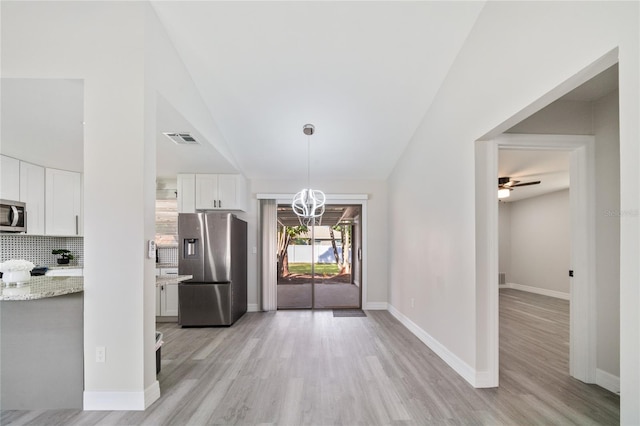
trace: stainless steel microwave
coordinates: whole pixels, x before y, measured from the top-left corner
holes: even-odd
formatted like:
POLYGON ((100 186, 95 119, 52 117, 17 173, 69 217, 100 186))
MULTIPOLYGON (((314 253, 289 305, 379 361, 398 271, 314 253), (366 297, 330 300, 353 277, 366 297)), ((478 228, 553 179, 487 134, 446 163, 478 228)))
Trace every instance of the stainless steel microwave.
POLYGON ((0 232, 14 232, 18 233, 27 231, 26 208, 26 204, 18 201, 0 200, 0 232))

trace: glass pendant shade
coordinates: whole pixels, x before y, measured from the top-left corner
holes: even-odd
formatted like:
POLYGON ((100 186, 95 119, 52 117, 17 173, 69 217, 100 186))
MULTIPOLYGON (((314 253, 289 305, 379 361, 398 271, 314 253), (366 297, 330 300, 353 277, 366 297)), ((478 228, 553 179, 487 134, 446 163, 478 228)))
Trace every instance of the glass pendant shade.
POLYGON ((301 224, 307 226, 315 224, 316 219, 321 217, 324 214, 326 197, 322 191, 318 190, 314 190, 309 188, 310 189, 303 189, 294 196, 292 204, 292 208, 294 212, 299 218, 301 224))
POLYGON ((298 217, 301 225, 308 226, 315 225, 318 219, 324 214, 326 197, 322 191, 318 190, 314 190, 310 188, 310 146, 309 142, 310 136, 314 134, 316 128, 311 124, 306 124, 303 128, 303 132, 307 137, 307 161, 308 187, 300 191, 293 197, 292 206, 293 211, 298 217))

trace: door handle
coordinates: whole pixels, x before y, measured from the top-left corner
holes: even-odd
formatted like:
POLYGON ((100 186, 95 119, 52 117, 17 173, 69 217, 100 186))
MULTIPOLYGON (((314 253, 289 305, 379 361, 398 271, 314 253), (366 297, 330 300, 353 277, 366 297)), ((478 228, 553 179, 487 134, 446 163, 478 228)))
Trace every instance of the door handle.
POLYGON ((76 235, 79 235, 79 217, 77 214, 75 217, 75 221, 76 235))
POLYGON ((221 208, 222 206, 221 200, 218 200, 218 207, 221 208))
POLYGON ((18 224, 20 216, 20 213, 16 206, 11 206, 11 226, 14 227, 18 224))

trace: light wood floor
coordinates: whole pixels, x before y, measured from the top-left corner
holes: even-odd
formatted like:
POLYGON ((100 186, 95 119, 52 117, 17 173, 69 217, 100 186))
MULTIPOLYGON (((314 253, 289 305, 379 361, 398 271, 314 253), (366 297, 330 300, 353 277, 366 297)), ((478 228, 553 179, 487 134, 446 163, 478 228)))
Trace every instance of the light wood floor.
POLYGON ((316 309, 347 308, 360 308, 360 288, 354 284, 338 283, 317 283, 313 286, 314 290, 312 290, 312 283, 307 284, 277 284, 277 300, 279 309, 293 309, 310 308, 312 304, 312 291, 316 291, 314 300, 316 309))
POLYGON ((458 425, 619 424, 619 397, 594 385, 587 385, 568 377, 568 304, 564 301, 513 290, 502 290, 500 298, 501 377, 498 389, 473 389, 386 311, 367 311, 367 317, 334 318, 331 311, 285 311, 247 314, 231 328, 180 329, 174 324, 159 325, 165 336, 162 369, 159 378, 163 397, 145 412, 84 412, 71 410, 57 411, 2 412, 0 424, 93 425, 203 425, 207 424, 350 425, 396 424, 401 425, 458 425))

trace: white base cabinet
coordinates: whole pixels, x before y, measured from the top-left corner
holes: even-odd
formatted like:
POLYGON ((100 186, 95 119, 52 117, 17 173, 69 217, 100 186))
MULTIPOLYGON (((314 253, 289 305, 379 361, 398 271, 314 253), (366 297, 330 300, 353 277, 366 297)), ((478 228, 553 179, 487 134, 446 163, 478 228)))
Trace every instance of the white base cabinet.
MULTIPOLYGON (((178 317, 178 283, 172 283, 170 284, 164 284, 156 287, 156 316, 161 316, 178 317)), ((178 268, 156 268, 156 276, 178 275, 178 268)))

